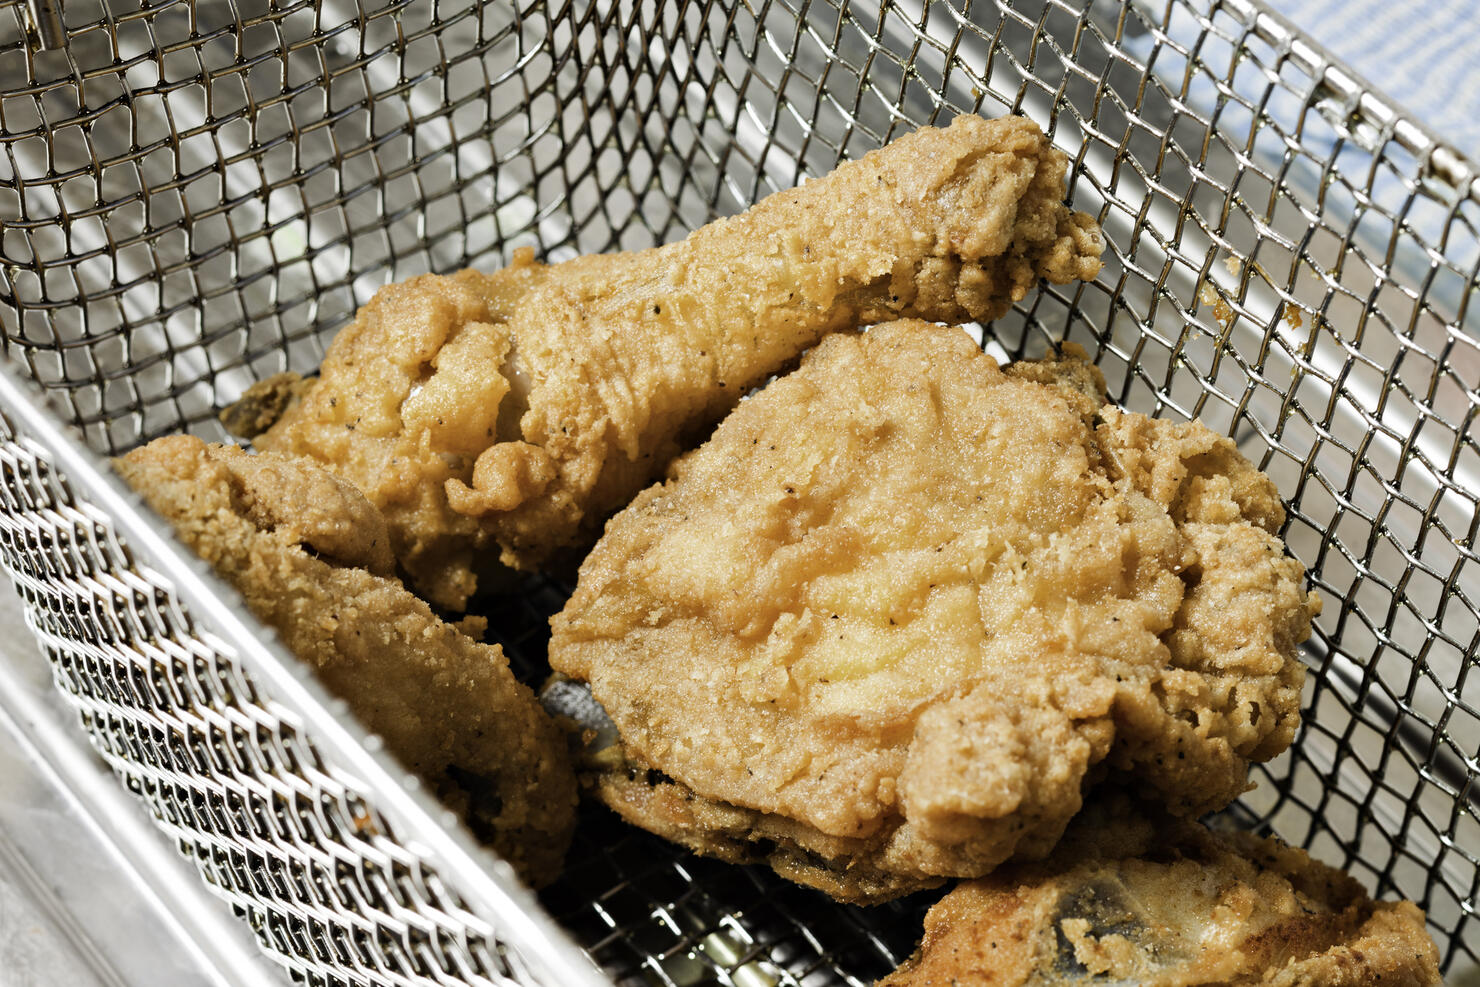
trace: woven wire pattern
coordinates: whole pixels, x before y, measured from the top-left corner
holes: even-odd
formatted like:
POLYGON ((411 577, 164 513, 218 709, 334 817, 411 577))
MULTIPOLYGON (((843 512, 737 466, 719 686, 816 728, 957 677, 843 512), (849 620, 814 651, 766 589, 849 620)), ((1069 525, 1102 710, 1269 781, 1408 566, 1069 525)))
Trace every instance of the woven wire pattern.
MULTIPOLYGON (((1042 290, 988 330, 1010 356, 1035 355, 1065 337, 1088 347, 1121 404, 1144 413, 1203 418, 1274 477, 1290 508, 1284 535, 1326 601, 1310 646, 1304 730, 1292 753, 1260 769, 1243 811, 1378 889, 1418 900, 1450 963, 1475 961, 1480 828, 1475 815, 1480 719, 1477 517, 1480 360, 1468 298, 1480 264, 1474 172, 1249 0, 912 2, 662 0, 568 4, 169 2, 144 6, 71 0, 66 52, 31 51, 20 6, 0 3, 0 318, 8 351, 55 393, 95 449, 111 453, 183 426, 215 437, 213 412, 269 372, 315 367, 327 338, 381 283, 424 271, 495 265, 526 243, 548 257, 658 243, 927 123, 943 123, 957 112, 1027 112, 1075 157, 1071 201, 1098 214, 1109 241, 1105 270, 1094 284, 1042 290)), ((620 982, 866 984, 912 949, 921 901, 868 910, 829 907, 765 874, 695 860, 590 810, 566 877, 543 900, 620 982)), ((493 631, 532 678, 542 669, 545 617, 569 588, 538 580, 493 631)), ((28 585, 33 612, 67 612, 39 568, 28 585)), ((174 780, 155 746, 128 752, 162 786, 174 780)), ((97 716, 125 716, 132 694, 107 685, 97 716)), ((55 635, 92 633, 75 620, 55 635)))
POLYGON ((444 983, 535 984, 517 950, 504 946, 406 845, 349 780, 326 764, 296 724, 258 692, 227 644, 195 626, 161 574, 135 563, 105 515, 76 497, 50 464, 45 450, 22 436, 0 415, 0 556, 24 601, 28 625, 52 663, 55 682, 105 761, 146 805, 180 851, 196 865, 208 887, 248 922, 266 952, 297 977, 313 984, 369 983, 402 985, 444 983))

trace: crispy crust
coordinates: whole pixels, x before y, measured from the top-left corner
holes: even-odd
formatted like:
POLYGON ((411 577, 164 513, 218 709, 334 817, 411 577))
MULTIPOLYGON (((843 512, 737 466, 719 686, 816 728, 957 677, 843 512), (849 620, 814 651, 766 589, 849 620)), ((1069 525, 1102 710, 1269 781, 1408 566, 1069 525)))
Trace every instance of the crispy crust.
POLYGON ((880 902, 944 883, 944 878, 901 876, 880 867, 872 841, 830 836, 795 820, 702 797, 633 759, 616 768, 587 773, 583 778, 596 796, 626 821, 701 854, 736 864, 765 864, 792 881, 822 890, 838 900, 865 903, 880 902))
POLYGON ((575 783, 563 737, 526 687, 514 679, 500 647, 482 644, 440 618, 394 579, 387 526, 377 510, 351 486, 310 464, 270 454, 250 456, 235 447, 210 446, 192 436, 174 436, 156 440, 116 461, 119 471, 173 527, 185 543, 242 593, 251 612, 281 634, 284 645, 315 668, 323 680, 407 767, 427 779, 447 805, 462 815, 534 887, 557 876, 574 827, 575 783))
POLYGON ((517 303, 548 271, 526 250, 506 269, 490 275, 468 270, 451 277, 426 275, 382 288, 334 340, 317 377, 296 393, 297 400, 282 400, 283 383, 266 397, 250 391, 241 410, 227 409, 232 421, 252 421, 256 449, 301 457, 353 483, 382 512, 390 528, 395 554, 418 594, 444 608, 462 610, 477 584, 475 574, 491 543, 481 519, 452 509, 445 491, 447 482, 470 480, 477 456, 494 442, 500 404, 511 387, 499 370, 511 348, 508 324, 517 303), (281 407, 283 413, 263 432, 261 409, 281 407))
MULTIPOLYGON (((1177 814, 1198 814, 1225 805, 1245 789, 1248 763, 1283 751, 1296 731, 1303 670, 1295 656, 1317 605, 1302 589, 1303 571, 1272 532, 1284 518, 1275 489, 1228 441, 1200 425, 1151 420, 1103 404, 1102 382, 1080 358, 999 370, 960 329, 900 322, 824 341, 794 372, 743 403, 705 444, 610 522, 565 610, 552 620, 551 667, 589 685, 621 733, 622 771, 656 769, 711 815, 657 829, 705 851, 737 839, 772 840, 859 880, 808 877, 818 870, 790 865, 790 875, 851 900, 874 900, 1049 852, 1090 787, 1106 776, 1134 776, 1177 814), (721 807, 756 814, 712 837, 701 834, 721 807)), ((664 819, 628 783, 603 777, 597 789, 632 819, 664 819)))
POLYGON ((1423 913, 1411 901, 1374 903, 1353 879, 1280 842, 1243 833, 1218 835, 1195 823, 1136 812, 1125 816, 1127 802, 1098 808, 1075 823, 1061 848, 1043 864, 1005 868, 988 878, 962 883, 928 912, 921 949, 878 987, 1049 987, 1073 984, 1138 984, 1147 987, 1188 987, 1201 984, 1318 987, 1426 987, 1440 983, 1437 948, 1425 930, 1423 913))
POLYGON ((584 257, 546 269, 524 255, 506 272, 420 278, 384 289, 333 342, 316 386, 257 441, 258 447, 309 456, 358 485, 388 516, 397 554, 419 592, 445 607, 462 608, 491 554, 516 567, 535 567, 563 548, 594 540, 605 517, 658 475, 694 434, 718 420, 746 391, 787 366, 825 334, 902 316, 948 321, 991 319, 1003 313, 1041 278, 1061 283, 1095 276, 1103 244, 1093 220, 1062 205, 1067 161, 1027 119, 962 116, 946 129, 925 128, 798 188, 771 196, 742 215, 709 224, 678 243, 634 253, 584 257))

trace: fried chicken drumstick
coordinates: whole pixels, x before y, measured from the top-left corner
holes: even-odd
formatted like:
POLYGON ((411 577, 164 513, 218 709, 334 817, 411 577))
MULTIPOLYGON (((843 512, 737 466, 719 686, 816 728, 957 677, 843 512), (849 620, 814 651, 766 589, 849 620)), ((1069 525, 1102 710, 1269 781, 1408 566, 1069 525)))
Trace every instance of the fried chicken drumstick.
POLYGON ((990 877, 961 884, 928 912, 920 951, 876 987, 1068 987, 1072 985, 1136 984, 1145 987, 1188 987, 1211 984, 1280 987, 1430 987, 1441 983, 1437 948, 1425 929, 1423 912, 1410 901, 1374 903, 1354 879, 1285 844, 1246 833, 1214 833, 1195 822, 1096 808, 1075 821, 1063 844, 1044 863, 1005 868, 990 877))
POLYGON ((1096 781, 1115 775, 1133 779, 1179 815, 1196 815, 1225 805, 1247 788, 1247 767, 1288 747, 1297 726, 1302 668, 1295 653, 1318 606, 1303 590, 1303 571, 1275 535, 1284 515, 1276 490, 1227 440, 1199 424, 1153 420, 1106 404, 1100 372, 1077 356, 1000 368, 961 329, 899 321, 822 341, 795 370, 741 403, 708 440, 614 518, 583 566, 575 595, 552 621, 551 667, 590 687, 621 739, 587 775, 600 797, 628 820, 705 853, 736 861, 766 861, 785 876, 851 901, 877 901, 1049 852, 1096 781))
MULTIPOLYGON (((742 215, 712 223, 677 243, 639 252, 584 257, 551 267, 538 266, 526 251, 504 272, 423 277, 384 288, 332 343, 316 384, 255 442, 258 448, 311 457, 360 488, 388 517, 395 552, 419 593, 441 606, 462 610, 489 558, 522 568, 536 567, 558 550, 594 539, 604 518, 651 481, 697 431, 712 425, 749 389, 786 367, 827 333, 905 316, 950 322, 999 317, 1040 279, 1061 283, 1095 276, 1103 243, 1094 221, 1062 204, 1067 160, 1027 119, 963 116, 946 129, 924 128, 804 186, 773 195, 742 215)), ((259 428, 272 395, 257 394, 234 420, 259 428)))
POLYGON ((185 543, 242 593, 252 613, 279 632, 285 645, 310 665, 407 767, 417 773, 534 887, 556 877, 574 828, 576 789, 565 741, 528 688, 514 679, 500 647, 485 645, 437 617, 394 578, 388 528, 376 508, 348 484, 310 464, 271 454, 250 455, 234 447, 209 445, 191 436, 170 436, 133 451, 115 462, 121 474, 175 529, 185 543))

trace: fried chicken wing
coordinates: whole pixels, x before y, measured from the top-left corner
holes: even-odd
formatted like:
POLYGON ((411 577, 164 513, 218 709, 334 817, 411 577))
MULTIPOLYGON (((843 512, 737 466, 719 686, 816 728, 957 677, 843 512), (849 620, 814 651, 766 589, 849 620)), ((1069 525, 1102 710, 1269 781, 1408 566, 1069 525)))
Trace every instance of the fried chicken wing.
POLYGON ((1005 868, 987 878, 962 883, 928 912, 920 951, 876 987, 1050 987, 1082 984, 1181 987, 1210 984, 1294 987, 1428 987, 1440 984, 1437 948, 1425 930, 1423 912, 1410 901, 1374 903, 1355 880, 1280 842, 1243 833, 1221 834, 1184 820, 1088 810, 1046 863, 1005 868))
MULTIPOLYGON (((444 607, 462 609, 487 558, 518 567, 535 567, 559 549, 594 539, 604 518, 652 480, 700 429, 708 428, 749 389, 786 367, 827 333, 903 316, 952 321, 992 319, 1042 279, 1061 283, 1095 276, 1103 244, 1094 221, 1062 204, 1067 160, 1027 119, 963 116, 946 129, 924 128, 823 177, 768 198, 744 214, 707 225, 677 244, 631 253, 584 257, 546 268, 524 255, 500 274, 419 278, 383 289, 333 342, 316 385, 256 442, 258 448, 311 456, 357 485, 387 514, 398 558, 421 593, 444 607)), ((256 426, 269 402, 257 401, 236 418, 256 426)))
POLYGON ((349 484, 308 463, 272 454, 249 455, 234 447, 208 445, 192 436, 172 436, 155 441, 117 460, 117 468, 190 547, 242 593, 253 614, 278 631, 286 647, 313 666, 331 691, 338 694, 408 768, 418 774, 533 886, 555 878, 574 827, 575 782, 563 737, 526 687, 514 679, 502 652, 443 621, 395 580, 389 530, 380 512, 349 484))
POLYGON ((669 481, 648 489, 614 519, 582 567, 576 593, 552 622, 551 667, 591 688, 621 737, 587 779, 627 819, 698 850, 733 860, 765 860, 785 875, 847 900, 876 901, 958 877, 981 876, 1011 857, 1039 857, 1051 850, 1088 789, 1107 776, 1133 777, 1178 815, 1218 809, 1245 790, 1248 764, 1283 751, 1296 731, 1303 669, 1295 654, 1318 604, 1303 591, 1303 571, 1274 534, 1284 518, 1275 487, 1225 439, 1199 424, 1154 420, 1104 404, 1103 379, 1079 356, 1000 368, 959 328, 900 322, 826 339, 792 372, 740 404, 703 447, 675 462, 669 481))

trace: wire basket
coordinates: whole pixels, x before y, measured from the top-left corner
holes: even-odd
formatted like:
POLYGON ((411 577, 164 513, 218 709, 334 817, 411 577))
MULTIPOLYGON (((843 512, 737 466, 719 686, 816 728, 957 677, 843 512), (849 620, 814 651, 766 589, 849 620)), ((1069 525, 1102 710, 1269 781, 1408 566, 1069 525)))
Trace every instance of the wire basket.
MULTIPOLYGON (((314 369, 330 336, 383 283, 421 272, 497 266, 526 244, 547 258, 660 243, 924 124, 965 112, 1029 114, 1075 159, 1070 200, 1103 224, 1110 247, 1097 282, 1037 292, 986 332, 1005 357, 1033 356, 1066 337, 1087 346, 1121 405, 1146 413, 1204 419, 1274 477, 1291 510, 1284 535, 1327 603, 1309 646, 1304 730, 1290 753, 1262 768, 1238 812, 1376 887, 1420 902, 1452 973, 1480 960, 1475 894, 1480 881, 1480 615, 1479 351, 1470 299, 1480 265, 1480 192, 1473 166, 1253 0, 888 0, 652 0, 601 2, 66 0, 65 8, 0 0, 0 325, 10 365, 0 377, 0 551, 62 691, 97 750, 281 966, 312 984, 868 984, 913 950, 927 895, 867 910, 831 904, 764 871, 699 860, 588 807, 564 878, 536 900, 411 782, 108 471, 101 458, 173 430, 223 438, 214 413, 271 372, 314 369)), ((535 578, 491 628, 526 677, 541 676, 547 625, 570 587, 535 578)))

